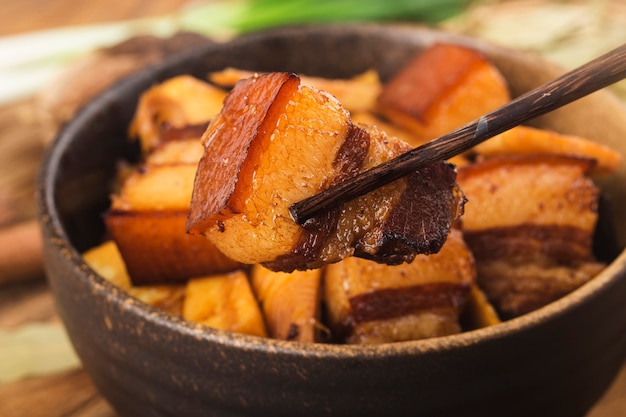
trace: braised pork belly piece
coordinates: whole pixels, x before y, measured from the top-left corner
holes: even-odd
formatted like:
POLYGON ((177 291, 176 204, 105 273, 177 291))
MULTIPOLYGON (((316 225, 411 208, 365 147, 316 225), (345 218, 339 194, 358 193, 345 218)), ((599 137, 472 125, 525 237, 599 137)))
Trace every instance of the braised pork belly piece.
POLYGON ((475 278, 474 258, 463 240, 461 231, 453 229, 446 242, 437 254, 419 255, 410 263, 392 266, 352 257, 327 266, 325 270, 325 302, 330 329, 338 342, 368 344, 413 340, 447 335, 461 332, 459 318, 468 301, 475 278))
POLYGON ((317 268, 353 255, 391 264, 410 261, 419 253, 435 253, 441 248, 453 223, 461 213, 464 197, 455 182, 456 169, 446 162, 436 163, 319 216, 308 223, 306 228, 295 222, 289 212, 289 206, 361 171, 379 164, 410 149, 409 145, 374 128, 353 125, 347 110, 330 94, 301 84, 296 74, 271 73, 239 81, 225 100, 222 112, 213 119, 203 137, 205 150, 197 170, 187 228, 190 234, 204 235, 231 259, 248 264, 260 263, 272 270, 287 271, 317 268))
POLYGON ((481 52, 459 45, 441 43, 430 46, 411 60, 385 84, 377 101, 377 110, 397 125, 405 128, 413 133, 411 142, 414 147, 451 131, 507 103, 510 99, 507 82, 497 68, 481 52))
POLYGON ((242 266, 221 253, 210 241, 186 234, 186 223, 196 170, 204 149, 200 141, 201 136, 212 117, 219 112, 226 92, 206 82, 187 75, 174 77, 152 87, 141 96, 130 129, 130 137, 141 142, 141 158, 138 164, 126 166, 120 173, 118 183, 111 197, 111 205, 104 217, 108 232, 120 251, 132 282, 135 286, 163 283, 182 283, 192 277, 232 271, 242 266))
POLYGON ((142 96, 128 133, 142 144, 139 164, 124 164, 104 218, 111 240, 85 253, 85 259, 96 272, 142 301, 188 320, 214 328, 288 341, 363 344, 386 343, 444 336, 499 323, 542 307, 588 282, 605 267, 592 252, 598 215, 599 191, 590 177, 614 172, 622 161, 621 154, 583 138, 525 126, 513 128, 446 162, 432 164, 354 200, 325 211, 301 225, 292 219, 289 206, 363 171, 376 166, 505 104, 510 98, 504 77, 481 53, 460 45, 436 44, 426 48, 383 85, 373 69, 343 81, 283 73, 257 73, 230 68, 209 75, 210 83, 183 74, 152 87, 142 96))
POLYGON ((598 216, 597 212, 599 191, 591 179, 587 177, 594 164, 594 160, 556 155, 527 155, 496 157, 459 169, 459 182, 468 199, 462 225, 465 238, 476 259, 479 284, 504 318, 515 317, 538 308, 569 293, 594 277, 605 266, 595 260, 592 249, 594 232, 598 216))
POLYGON ((108 232, 118 247, 133 284, 138 285, 183 282, 191 277, 231 271, 242 265, 222 254, 209 240, 186 234, 186 224, 197 165, 202 149, 198 140, 177 140, 161 144, 147 156, 145 162, 126 173, 119 190, 111 196, 111 205, 104 217, 108 232))

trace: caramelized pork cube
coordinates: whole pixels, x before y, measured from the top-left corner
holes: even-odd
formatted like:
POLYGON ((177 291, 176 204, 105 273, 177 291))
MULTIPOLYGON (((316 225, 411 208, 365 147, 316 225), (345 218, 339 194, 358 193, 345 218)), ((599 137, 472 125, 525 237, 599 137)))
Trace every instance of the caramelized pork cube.
POLYGON ((476 261, 480 284, 503 319, 510 319, 531 312, 548 304, 568 294, 591 280, 607 266, 603 263, 591 261, 574 261, 570 263, 553 262, 547 263, 539 253, 534 259, 529 259, 524 262, 507 260, 476 261))
MULTIPOLYGON (((598 187, 585 175, 593 168, 593 160, 554 155, 534 156, 512 156, 495 158, 460 168, 458 180, 468 199, 462 221, 462 226, 467 240, 469 234, 487 230, 498 231, 506 239, 506 228, 527 229, 528 238, 532 236, 530 229, 539 227, 543 229, 535 235, 547 234, 550 229, 558 232, 552 234, 557 238, 561 232, 557 228, 565 228, 571 231, 571 236, 563 237, 563 259, 591 259, 591 237, 597 221, 598 187), (580 239, 572 240, 579 233, 580 239)), ((530 252, 534 251, 532 242, 521 242, 510 254, 524 256, 521 250, 527 247, 530 252)), ((546 254, 557 255, 561 250, 553 244, 545 247, 546 254)), ((504 247, 496 253, 490 252, 494 257, 508 248, 504 247)))
POLYGON ((232 260, 224 255, 209 241, 196 236, 191 236, 185 233, 187 212, 109 211, 105 217, 107 228, 113 239, 118 245, 130 276, 134 285, 143 285, 161 283, 181 283, 194 276, 231 271, 239 268, 241 264, 232 260))
POLYGON ((315 269, 304 271, 296 271, 289 273, 272 271, 259 265, 254 265, 251 275, 252 286, 264 314, 270 336, 277 339, 304 342, 322 342, 323 328, 320 321, 321 279, 321 269, 315 269))
POLYGON ((390 266, 352 257, 326 267, 324 300, 331 329, 335 338, 341 342, 369 344, 413 340, 460 333, 459 317, 467 302, 475 277, 473 257, 463 240, 461 231, 453 229, 439 253, 430 255, 418 255, 412 263, 390 266))
POLYGON ((186 288, 186 294, 183 306, 183 318, 214 328, 245 334, 266 337, 267 333, 262 315, 249 283, 246 273, 242 271, 237 271, 225 274, 194 278, 188 281, 186 288))
POLYGON ((291 218, 289 206, 365 169, 375 166, 410 149, 409 145, 377 130, 353 125, 348 113, 335 98, 326 93, 300 84, 298 76, 285 73, 273 73, 240 81, 227 98, 222 112, 212 121, 203 138, 205 150, 197 171, 188 223, 189 233, 205 236, 230 258, 248 264, 260 263, 273 270, 288 272, 297 269, 313 269, 352 255, 367 257, 380 262, 395 263, 412 260, 417 253, 434 253, 441 248, 451 226, 462 211, 463 197, 455 182, 456 169, 448 163, 437 163, 380 188, 339 208, 328 210, 303 227, 291 218))
POLYGON ((593 160, 554 155, 539 156, 516 156, 493 158, 471 166, 461 167, 459 174, 459 182, 467 196, 468 201, 462 224, 465 237, 476 259, 479 284, 504 318, 514 317, 536 309, 574 290, 589 280, 602 269, 602 265, 596 261, 593 252, 593 237, 598 215, 597 211, 599 190, 586 175, 593 167, 593 160))
POLYGON ((384 86, 378 101, 379 111, 390 119, 412 131, 415 135, 413 147, 442 135, 471 121, 507 103, 510 99, 506 81, 497 69, 480 53, 464 46, 449 44, 435 44, 425 50, 402 69, 384 86))
POLYGON ((239 267, 240 263, 234 261, 224 255, 209 241, 200 237, 188 235, 186 231, 186 223, 196 169, 194 164, 175 164, 149 165, 143 166, 133 172, 123 183, 120 193, 112 197, 112 204, 104 219, 109 233, 118 246, 134 285, 140 285, 171 282, 182 282, 193 276, 231 271, 239 267))

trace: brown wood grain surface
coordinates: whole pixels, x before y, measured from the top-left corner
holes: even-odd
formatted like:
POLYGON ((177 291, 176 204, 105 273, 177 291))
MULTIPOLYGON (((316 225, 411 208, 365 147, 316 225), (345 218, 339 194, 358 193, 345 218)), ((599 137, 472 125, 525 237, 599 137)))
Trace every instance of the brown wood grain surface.
MULTIPOLYGON (((110 0, 106 1, 86 0, 31 0, 9 1, 0 1, 0 36, 20 33, 32 30, 52 28, 65 25, 87 24, 158 15, 171 12, 192 1, 188 0, 110 0)), ((40 377, 33 377, 9 383, 0 383, 0 417, 117 417, 116 413, 99 394, 89 378, 81 368, 71 371, 40 377)), ((28 281, 0 286, 0 329, 11 329, 30 322, 53 322, 58 321, 53 301, 43 276, 39 275, 28 281)), ((37 161, 43 150, 40 140, 48 134, 27 123, 19 124, 19 118, 28 113, 23 111, 29 103, 19 103, 14 106, 4 110, 8 120, 5 130, 0 129, 0 142, 6 137, 28 137, 32 139, 30 146, 18 148, 15 153, 31 161, 31 165, 21 167, 23 178, 35 178, 37 167, 37 161)), ((626 415, 626 368, 624 368, 612 386, 588 417, 621 417, 626 415)), ((5 203, 5 213, 0 209, 0 224, 12 217, 17 219, 20 215, 33 218, 34 214, 33 204, 28 201, 25 206, 21 207, 5 203)), ((27 184, 23 189, 26 196, 33 191, 27 184)), ((0 208, 3 200, 3 189, 0 189, 0 208)))
POLYGON ((100 23, 118 20, 162 15, 176 10, 182 6, 192 2, 188 0, 109 0, 105 1, 91 0, 30 0, 10 1, 6 0, 0 2, 0 36, 40 29, 47 29, 65 25, 75 25, 100 23))
MULTIPOLYGON (((0 383, 0 416, 7 417, 117 417, 116 413, 100 395, 85 372, 81 369, 73 370, 45 376, 28 378, 9 383, 0 383)), ((59 322, 52 297, 45 281, 38 280, 0 288, 0 329, 14 329, 25 324, 35 322, 59 322)))
MULTIPOLYGON (((107 1, 83 0, 22 0, 22 1, 0 1, 0 36, 20 34, 28 31, 54 28, 62 26, 98 23, 134 18, 154 16, 172 12, 191 1, 187 0, 111 0, 107 1)), ((117 417, 116 413, 100 395, 85 372, 81 369, 39 377, 33 377, 9 383, 0 383, 0 416, 7 417, 117 417)), ((2 149, 6 151, 11 146, 12 160, 22 160, 22 164, 14 164, 14 174, 10 174, 7 169, 2 169, 3 185, 16 183, 10 176, 34 180, 37 173, 37 162, 43 152, 43 143, 48 139, 49 133, 43 132, 40 126, 30 122, 28 101, 3 106, 0 110, 0 141, 4 141, 2 149), (9 137, 21 139, 7 143, 9 137)), ((11 329, 27 323, 58 321, 51 296, 43 276, 34 274, 29 281, 0 287, 0 329, 11 329)), ((34 217, 34 205, 27 200, 35 186, 30 184, 23 184, 23 196, 12 193, 10 201, 5 186, 0 192, 0 224, 7 224, 34 217)), ((3 165, 8 165, 9 159, 5 159, 3 165)))
MULTIPOLYGON (((13 417, 117 417, 116 413, 100 395, 84 371, 78 369, 57 374, 26 379, 10 383, 0 384, 0 416, 13 417)), ((0 328, 13 328, 32 321, 44 322, 58 321, 53 302, 46 283, 41 280, 7 287, 0 289, 0 328)), ((626 366, 602 399, 586 417, 623 417, 626 409, 626 366)))

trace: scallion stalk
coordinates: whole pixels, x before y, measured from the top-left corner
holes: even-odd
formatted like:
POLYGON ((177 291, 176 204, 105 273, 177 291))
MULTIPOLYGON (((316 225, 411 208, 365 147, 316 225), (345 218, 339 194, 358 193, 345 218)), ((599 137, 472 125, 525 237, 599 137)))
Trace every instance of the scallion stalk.
MULTIPOLYGON (((308 23, 321 23, 362 21, 409 20, 430 23, 436 23, 463 11, 470 0, 240 0, 228 3, 233 7, 234 12, 219 22, 220 26, 226 26, 237 32, 245 32, 278 26, 308 23)), ((190 10, 182 16, 181 21, 189 29, 201 32, 212 31, 212 25, 218 23, 216 17, 220 14, 219 3, 208 3, 190 10)))

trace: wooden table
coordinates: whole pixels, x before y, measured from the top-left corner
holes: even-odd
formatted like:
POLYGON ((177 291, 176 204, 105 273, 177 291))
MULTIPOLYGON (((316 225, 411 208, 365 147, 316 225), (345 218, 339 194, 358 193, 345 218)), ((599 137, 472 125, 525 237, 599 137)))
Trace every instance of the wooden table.
POLYGON ((85 24, 100 23, 125 19, 154 16, 172 12, 184 5, 192 2, 188 0, 160 0, 156 1, 144 0, 109 0, 105 1, 89 0, 22 0, 18 1, 6 1, 0 2, 0 36, 20 33, 33 30, 54 28, 59 26, 85 24))
MULTIPOLYGON (((14 34, 37 29, 43 29, 66 25, 104 22, 114 20, 158 15, 171 12, 192 1, 188 0, 111 0, 107 1, 83 0, 21 0, 0 2, 0 36, 14 34)), ((80 368, 72 371, 0 384, 0 417, 116 417, 115 412, 99 394, 86 374, 80 368)), ((30 322, 59 322, 45 279, 41 276, 27 282, 0 287, 0 328, 13 328, 30 322)), ((626 415, 626 366, 605 396, 590 413, 588 417, 620 417, 626 415)), ((24 109, 19 106, 27 106, 28 102, 17 104, 17 109, 0 109, 0 123, 3 116, 12 117, 14 113, 24 109)), ((23 211, 25 216, 33 216, 32 207, 23 211)), ((37 155, 42 149, 38 146, 30 155, 37 155)), ((45 136, 46 132, 35 131, 29 133, 45 136)), ((0 129, 0 141, 7 140, 0 129)), ((0 226, 3 219, 0 211, 0 226)))
MULTIPOLYGON (((174 11, 192 1, 188 0, 110 0, 106 1, 86 0, 21 0, 0 2, 0 36, 21 34, 28 31, 54 28, 67 25, 101 23, 123 19, 156 16, 174 11)), ((117 417, 116 413, 99 394, 84 371, 76 370, 0 384, 0 417, 117 417)), ((59 322, 45 279, 42 275, 27 282, 0 287, 0 329, 13 329, 27 323, 38 322, 59 322)), ((0 129, 0 140, 10 140, 4 137, 18 133, 17 139, 23 139, 29 136, 37 136, 34 146, 16 148, 17 153, 35 159, 44 149, 36 144, 39 139, 47 137, 51 132, 43 132, 36 125, 20 128, 0 129)), ((0 125, 4 121, 6 126, 27 110, 28 101, 22 101, 12 106, 0 106, 0 125)), ((26 202, 18 220, 35 215, 33 207, 26 202)), ((9 221, 8 216, 15 213, 5 214, 0 209, 0 226, 9 221)), ((23 173, 24 177, 37 175, 34 166, 23 173)), ((0 189, 0 201, 3 194, 0 189)))

